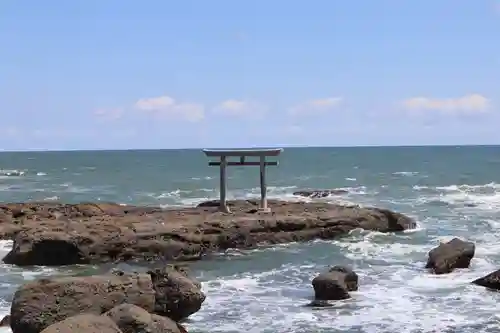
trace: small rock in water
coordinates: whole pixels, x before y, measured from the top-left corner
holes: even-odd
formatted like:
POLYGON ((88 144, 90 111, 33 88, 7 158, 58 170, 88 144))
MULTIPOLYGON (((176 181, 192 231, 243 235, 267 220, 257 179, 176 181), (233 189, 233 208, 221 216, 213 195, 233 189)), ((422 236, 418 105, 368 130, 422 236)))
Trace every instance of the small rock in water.
POLYGON ((428 260, 425 268, 432 270, 436 274, 442 274, 451 273, 454 269, 461 268, 468 268, 475 253, 475 244, 471 242, 462 240, 458 238, 455 238, 446 243, 442 243, 437 247, 431 250, 428 255, 428 260))
POLYGON ((314 198, 322 198, 327 197, 333 195, 342 195, 350 193, 346 190, 342 189, 327 189, 325 190, 304 190, 293 192, 293 195, 298 196, 314 198))
POLYGON ((500 291, 500 269, 499 269, 481 278, 472 281, 472 283, 492 290, 500 291))
MULTIPOLYGON (((328 272, 321 273, 313 279, 312 283, 315 293, 315 301, 342 300, 350 298, 349 291, 354 291, 358 290, 358 275, 348 267, 335 266, 326 271, 328 272)), ((321 301, 317 304, 323 304, 321 301)))

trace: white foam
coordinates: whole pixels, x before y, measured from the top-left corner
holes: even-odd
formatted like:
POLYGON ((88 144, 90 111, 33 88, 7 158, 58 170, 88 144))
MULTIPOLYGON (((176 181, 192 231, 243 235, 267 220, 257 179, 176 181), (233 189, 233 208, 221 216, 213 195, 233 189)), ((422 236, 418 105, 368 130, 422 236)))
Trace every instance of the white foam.
POLYGON ((462 208, 472 210, 495 211, 500 212, 500 184, 491 183, 480 185, 471 185, 467 184, 443 186, 432 187, 426 186, 414 186, 413 189, 426 192, 435 193, 434 195, 424 195, 419 198, 418 201, 421 205, 432 204, 441 204, 451 206, 455 208, 462 208))
POLYGON ((419 172, 413 171, 397 171, 399 172, 394 172, 393 175, 408 176, 415 176, 419 174, 419 172))
MULTIPOLYGON (((428 223, 435 223, 434 219, 426 219, 415 229, 402 234, 388 234, 358 230, 352 231, 349 237, 333 241, 315 241, 311 243, 311 252, 316 247, 321 247, 320 256, 315 258, 318 262, 299 265, 283 264, 279 268, 253 274, 241 273, 209 280, 202 284, 208 298, 200 311, 193 316, 189 328, 202 331, 229 332, 305 332, 321 330, 331 331, 333 326, 338 331, 389 332, 397 331, 402 333, 450 331, 471 332, 500 331, 500 321, 496 318, 498 294, 470 284, 472 280, 485 275, 498 268, 495 259, 500 251, 498 234, 475 234, 472 240, 477 244, 476 255, 469 269, 460 269, 445 275, 434 275, 427 272, 424 267, 428 251, 441 242, 449 241, 455 235, 438 235, 428 238, 426 228, 428 223), (352 293, 353 299, 336 303, 333 309, 315 310, 302 306, 309 302, 313 292, 310 281, 324 266, 334 264, 326 253, 330 253, 333 261, 340 255, 351 263, 360 278, 360 291, 352 293), (426 237, 427 242, 417 241, 417 237, 426 237)), ((276 247, 276 251, 287 253, 291 251, 306 252, 305 244, 296 244, 285 247, 276 247)), ((263 255, 272 249, 262 249, 251 252, 256 255, 263 255)))

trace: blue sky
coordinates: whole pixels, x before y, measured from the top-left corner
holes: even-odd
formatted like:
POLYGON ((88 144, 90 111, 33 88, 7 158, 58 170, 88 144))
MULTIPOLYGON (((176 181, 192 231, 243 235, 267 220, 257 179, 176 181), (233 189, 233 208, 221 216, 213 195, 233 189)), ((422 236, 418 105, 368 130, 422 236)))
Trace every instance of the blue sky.
POLYGON ((137 1, 115 0, 35 1, 20 0, 0 2, 0 112, 0 150, 46 149, 111 149, 312 145, 319 146, 445 144, 500 144, 500 3, 492 0, 438 0, 432 1, 398 0, 357 1, 311 0, 307 1, 161 0, 137 1))

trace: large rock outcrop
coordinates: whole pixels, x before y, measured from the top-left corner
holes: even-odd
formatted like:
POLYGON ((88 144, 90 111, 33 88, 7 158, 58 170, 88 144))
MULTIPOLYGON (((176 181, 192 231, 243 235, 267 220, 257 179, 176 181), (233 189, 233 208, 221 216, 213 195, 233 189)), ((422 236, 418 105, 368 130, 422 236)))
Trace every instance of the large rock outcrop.
POLYGON ((428 260, 425 267, 436 274, 443 274, 450 273, 455 269, 464 268, 468 268, 475 253, 475 244, 471 242, 462 240, 458 238, 455 238, 446 243, 442 243, 437 247, 431 250, 428 255, 428 260))
POLYGON ((66 318, 59 322, 52 324, 43 330, 42 333, 126 333, 119 329, 119 328, 110 318, 103 316, 99 316, 91 314, 82 314, 66 318))
POLYGON ((14 333, 38 333, 47 327, 71 317, 85 313, 99 315, 111 309, 117 305, 125 303, 136 305, 150 312, 154 311, 155 305, 155 294, 151 278, 148 274, 108 274, 108 275, 77 277, 63 277, 39 280, 25 284, 18 289, 14 295, 11 310, 11 327, 14 333))
POLYGON ((53 266, 79 264, 91 264, 135 260, 157 261, 162 260, 198 260, 208 253, 233 248, 252 248, 261 243, 273 244, 316 239, 332 239, 346 234, 356 228, 386 232, 396 232, 416 227, 415 221, 404 215, 384 209, 372 208, 350 207, 325 203, 316 203, 269 201, 272 214, 259 212, 257 200, 229 201, 233 214, 219 213, 216 201, 201 204, 197 207, 171 210, 163 210, 159 208, 124 206, 112 204, 83 204, 73 205, 54 203, 32 203, 0 205, 0 239, 14 239, 13 248, 4 259, 5 263, 19 265, 40 265, 53 266))

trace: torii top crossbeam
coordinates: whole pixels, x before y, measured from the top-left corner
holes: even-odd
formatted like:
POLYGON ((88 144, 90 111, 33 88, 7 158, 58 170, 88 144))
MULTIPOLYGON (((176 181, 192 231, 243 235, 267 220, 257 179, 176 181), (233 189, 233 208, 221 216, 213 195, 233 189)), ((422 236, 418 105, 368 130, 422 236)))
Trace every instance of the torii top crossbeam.
POLYGON ((220 157, 220 162, 209 162, 209 166, 220 166, 220 208, 222 212, 231 213, 226 202, 226 166, 260 166, 260 175, 261 201, 260 210, 266 212, 270 211, 267 205, 266 173, 266 166, 274 166, 278 165, 278 161, 266 161, 266 157, 276 157, 284 150, 281 148, 272 148, 270 149, 203 149, 203 151, 207 157, 220 157), (227 157, 238 157, 241 159, 237 162, 227 161, 227 157), (246 161, 246 157, 259 157, 259 161, 246 161))

